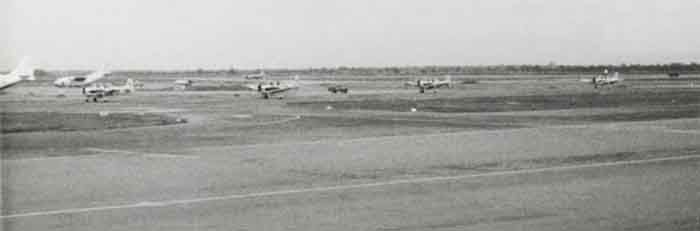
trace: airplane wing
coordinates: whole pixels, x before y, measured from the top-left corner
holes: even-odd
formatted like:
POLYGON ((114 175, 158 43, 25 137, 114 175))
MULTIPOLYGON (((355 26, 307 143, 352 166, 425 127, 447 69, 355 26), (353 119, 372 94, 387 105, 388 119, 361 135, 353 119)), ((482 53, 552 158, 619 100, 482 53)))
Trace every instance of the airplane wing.
POLYGON ((265 91, 264 92, 271 95, 272 95, 288 91, 294 89, 296 89, 296 87, 283 87, 285 88, 281 88, 265 91))
POLYGON ((258 91, 258 86, 260 85, 256 84, 247 84, 243 86, 249 89, 254 91, 258 91))
POLYGON ((88 84, 96 83, 95 82, 104 78, 110 75, 112 73, 109 71, 107 71, 103 69, 101 69, 92 73, 85 77, 85 81, 81 84, 87 85, 88 84))

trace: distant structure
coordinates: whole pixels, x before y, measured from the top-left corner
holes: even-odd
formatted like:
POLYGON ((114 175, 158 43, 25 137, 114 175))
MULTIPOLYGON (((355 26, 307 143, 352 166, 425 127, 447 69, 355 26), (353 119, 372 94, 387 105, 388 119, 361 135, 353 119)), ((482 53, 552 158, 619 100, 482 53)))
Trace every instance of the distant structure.
POLYGON ((188 79, 179 79, 181 80, 176 80, 174 83, 174 89, 177 90, 185 90, 191 87, 193 83, 193 81, 188 79))
POLYGON ((263 79, 267 76, 265 72, 261 69, 259 73, 255 74, 253 74, 245 75, 244 78, 248 80, 259 80, 263 79))
POLYGON ((680 73, 676 72, 672 72, 668 73, 668 76, 671 78, 678 78, 680 77, 680 73))

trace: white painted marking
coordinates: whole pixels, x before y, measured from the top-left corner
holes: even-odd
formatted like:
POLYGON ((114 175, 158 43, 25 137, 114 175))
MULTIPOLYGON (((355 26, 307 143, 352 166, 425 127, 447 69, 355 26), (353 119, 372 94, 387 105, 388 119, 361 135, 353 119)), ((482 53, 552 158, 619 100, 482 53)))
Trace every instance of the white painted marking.
POLYGON ((172 158, 191 159, 199 159, 199 156, 183 155, 168 154, 154 153, 146 153, 143 155, 147 157, 160 158, 172 158))
POLYGON ((587 164, 582 165, 562 166, 535 169, 515 170, 466 175, 448 176, 429 177, 397 180, 371 183, 310 188, 275 191, 254 193, 240 194, 177 200, 160 201, 150 202, 150 201, 131 204, 95 207, 53 210, 22 213, 0 216, 0 219, 5 219, 29 217, 93 212, 113 210, 155 207, 163 207, 217 201, 278 196, 297 194, 347 190, 406 184, 417 184, 444 181, 452 181, 483 177, 503 176, 549 172, 563 171, 589 168, 606 167, 625 165, 633 165, 678 160, 686 160, 700 158, 700 155, 687 155, 683 156, 668 157, 649 159, 587 164))
POLYGON ((700 134, 700 130, 692 130, 674 129, 664 129, 664 132, 672 133, 687 134, 700 134))
POLYGON ((145 157, 162 158, 172 158, 193 159, 199 159, 199 156, 185 155, 180 155, 164 153, 147 153, 137 152, 125 150, 99 149, 101 148, 84 148, 84 150, 95 152, 104 153, 114 153, 130 155, 141 155, 145 157))
POLYGON ((254 116, 250 114, 235 114, 231 116, 234 118, 241 119, 253 118, 252 117, 254 116))
POLYGON ((1 162, 21 162, 42 161, 56 161, 72 159, 83 158, 91 158, 96 157, 104 155, 100 153, 101 154, 81 155, 65 156, 45 157, 30 158, 12 159, 4 159, 0 161, 1 162))
POLYGON ((301 116, 295 116, 291 118, 282 119, 268 122, 263 122, 254 124, 250 124, 250 126, 264 126, 280 124, 290 122, 301 119, 301 116))

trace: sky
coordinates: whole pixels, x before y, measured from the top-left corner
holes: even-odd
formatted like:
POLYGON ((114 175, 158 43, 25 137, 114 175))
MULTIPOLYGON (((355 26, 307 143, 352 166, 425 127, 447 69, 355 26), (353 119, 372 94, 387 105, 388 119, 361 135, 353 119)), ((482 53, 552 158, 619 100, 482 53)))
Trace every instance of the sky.
POLYGON ((561 64, 603 64, 688 62, 700 60, 700 30, 697 26, 700 21, 700 1, 694 0, 451 0, 254 0, 65 0, 57 1, 35 0, 5 0, 0 3, 0 13, 8 19, 0 21, 0 32, 5 31, 9 35, 0 37, 0 68, 11 68, 21 57, 30 56, 33 62, 45 69, 92 69, 104 66, 113 69, 156 69, 237 68, 241 69, 358 66, 542 64, 553 62, 561 64))

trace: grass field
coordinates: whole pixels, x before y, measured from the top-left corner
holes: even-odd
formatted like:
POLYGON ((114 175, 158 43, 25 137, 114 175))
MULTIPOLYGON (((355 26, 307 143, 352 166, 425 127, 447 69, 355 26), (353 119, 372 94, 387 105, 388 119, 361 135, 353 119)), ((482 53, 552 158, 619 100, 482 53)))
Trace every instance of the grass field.
POLYGON ((647 106, 671 106, 700 104, 700 90, 679 90, 673 91, 616 89, 616 91, 602 93, 598 92, 581 94, 548 94, 517 96, 470 97, 448 98, 420 99, 413 100, 409 99, 385 99, 346 100, 301 102, 288 103, 292 106, 309 107, 315 109, 321 109, 330 105, 337 110, 382 110, 402 112, 410 111, 411 107, 421 111, 448 113, 486 112, 531 111, 570 109, 647 106))
POLYGON ((129 113, 107 113, 103 114, 95 113, 69 113, 47 112, 0 112, 1 130, 2 133, 42 132, 51 131, 60 131, 103 130, 124 128, 169 125, 187 122, 170 116, 148 113, 139 114, 129 113))

